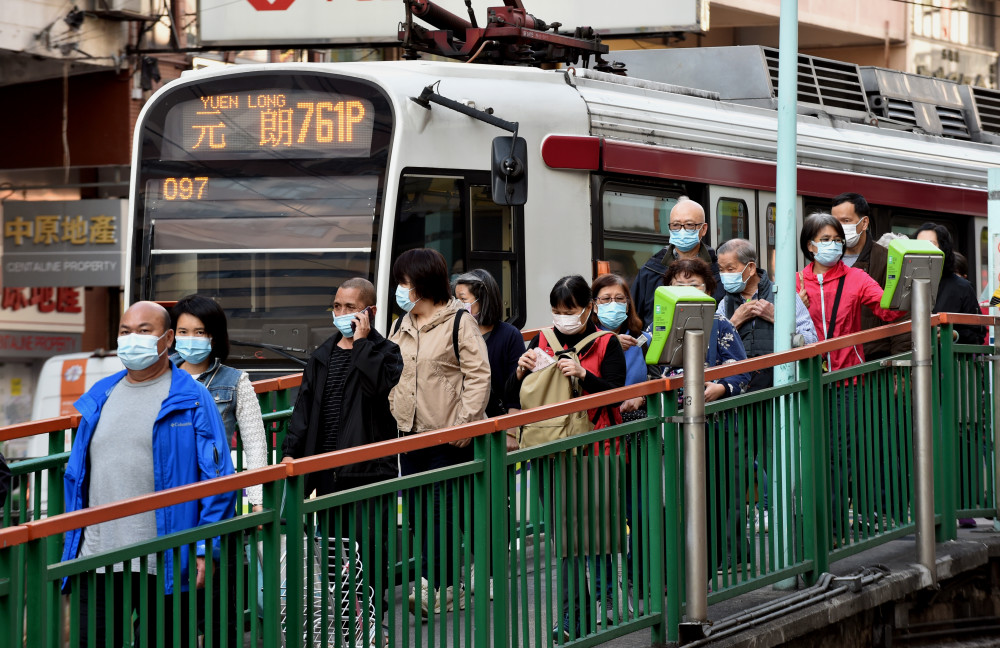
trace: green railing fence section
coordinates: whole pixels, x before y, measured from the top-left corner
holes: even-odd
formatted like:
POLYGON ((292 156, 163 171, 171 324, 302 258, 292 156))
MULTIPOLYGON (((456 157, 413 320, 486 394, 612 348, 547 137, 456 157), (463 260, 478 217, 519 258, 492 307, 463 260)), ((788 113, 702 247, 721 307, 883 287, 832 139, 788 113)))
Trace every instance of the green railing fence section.
MULTIPOLYGON (((534 411, 379 445, 377 454, 419 451, 436 444, 473 435, 473 461, 320 497, 303 492, 306 472, 356 462, 349 450, 215 481, 224 491, 264 482, 264 511, 251 514, 240 500, 236 518, 102 554, 59 563, 63 531, 95 522, 88 511, 40 520, 61 510, 65 431, 49 432, 51 456, 12 464, 21 487, 4 511, 5 529, 0 530, 0 646, 240 645, 291 646, 589 646, 647 628, 652 642, 677 641, 685 609, 684 446, 679 378, 592 396, 557 408, 581 410, 648 393, 648 417, 545 445, 507 452, 503 429, 565 412, 534 411), (205 583, 198 588, 194 569, 181 570, 200 542, 206 545, 205 583), (97 636, 98 617, 115 628, 97 636), (43 507, 40 483, 46 483, 48 512, 43 507), (163 594, 166 580, 175 583, 171 595, 163 594)), ((711 403, 706 407, 707 499, 700 508, 707 520, 709 602, 716 602, 793 577, 813 583, 833 561, 914 531, 911 376, 908 354, 823 374, 822 353, 853 342, 847 337, 782 356, 799 364, 797 382, 711 403)), ((991 348, 953 344, 947 323, 935 338, 935 498, 939 541, 954 537, 956 516, 996 514, 991 348)), ((292 406, 289 390, 260 394, 272 462, 277 461, 292 406)), ((708 371, 707 379, 741 371, 739 364, 708 371)))

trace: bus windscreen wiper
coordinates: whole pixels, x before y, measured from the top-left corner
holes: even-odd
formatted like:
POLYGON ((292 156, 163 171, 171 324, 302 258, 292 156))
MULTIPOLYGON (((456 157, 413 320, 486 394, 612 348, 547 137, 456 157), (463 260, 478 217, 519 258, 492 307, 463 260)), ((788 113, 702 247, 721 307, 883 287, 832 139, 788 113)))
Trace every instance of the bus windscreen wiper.
POLYGON ((289 352, 305 353, 309 353, 304 349, 295 348, 256 342, 241 341, 231 339, 230 342, 233 345, 250 347, 255 348, 267 349, 284 357, 294 361, 304 367, 307 365, 307 361, 294 355, 289 352))

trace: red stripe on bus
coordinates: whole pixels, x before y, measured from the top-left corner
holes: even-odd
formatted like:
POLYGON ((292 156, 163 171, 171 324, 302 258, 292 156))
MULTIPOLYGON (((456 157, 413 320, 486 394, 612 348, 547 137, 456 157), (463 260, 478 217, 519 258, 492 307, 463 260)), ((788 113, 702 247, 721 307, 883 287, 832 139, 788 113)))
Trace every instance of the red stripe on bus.
MULTIPOLYGON (((543 143, 543 160, 552 168, 579 169, 705 183, 766 191, 775 191, 776 164, 770 161, 743 159, 715 154, 675 150, 664 147, 590 137, 549 135, 543 143), (595 161, 593 151, 599 152, 595 161)), ((800 167, 798 171, 798 194, 829 199, 845 191, 863 194, 873 204, 980 217, 987 216, 987 192, 983 189, 956 187, 839 171, 800 167)))

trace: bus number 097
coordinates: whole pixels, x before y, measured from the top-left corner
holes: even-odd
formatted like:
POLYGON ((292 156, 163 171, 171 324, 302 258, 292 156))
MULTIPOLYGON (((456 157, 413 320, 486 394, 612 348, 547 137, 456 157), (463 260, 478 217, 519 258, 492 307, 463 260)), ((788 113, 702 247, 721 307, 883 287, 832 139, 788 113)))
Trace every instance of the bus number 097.
POLYGON ((204 176, 194 177, 195 178, 187 177, 176 178, 170 177, 164 179, 162 185, 162 197, 166 200, 189 200, 194 199, 198 200, 202 199, 208 182, 208 177, 204 176))

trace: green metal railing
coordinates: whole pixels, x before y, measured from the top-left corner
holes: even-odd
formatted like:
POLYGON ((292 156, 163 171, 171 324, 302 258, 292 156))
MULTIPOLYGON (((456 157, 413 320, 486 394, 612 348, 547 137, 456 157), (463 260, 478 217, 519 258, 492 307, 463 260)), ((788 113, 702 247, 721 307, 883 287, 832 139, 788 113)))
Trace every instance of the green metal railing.
MULTIPOLYGON (((131 645, 230 645, 245 638, 269 646, 589 646, 647 628, 652 642, 677 641, 685 607, 684 440, 678 419, 681 379, 660 380, 469 425, 294 461, 95 509, 61 515, 64 430, 48 431, 52 456, 12 464, 22 484, 48 482, 48 512, 28 487, 5 510, 0 539, 0 646, 131 645), (264 510, 86 558, 59 563, 63 532, 88 525, 258 483, 264 484, 264 510), (311 499, 304 489, 306 475, 314 471, 417 450, 472 436, 473 461, 311 499), (548 417, 611 403, 648 394, 648 417, 538 447, 507 452, 503 430, 548 417), (205 584, 198 588, 194 569, 182 573, 180 555, 192 556, 199 542, 207 544, 205 584), (167 568, 182 591, 164 595, 167 568), (119 632, 97 636, 98 615, 119 632), (422 607, 421 580, 427 577, 426 612, 422 607)), ((709 602, 716 602, 796 576, 813 583, 831 562, 914 531, 909 354, 824 375, 820 357, 831 349, 905 331, 903 324, 706 372, 706 380, 789 361, 798 362, 797 382, 708 404, 706 411, 708 556, 709 602)), ((939 541, 955 537, 955 516, 996 514, 990 347, 955 345, 947 321, 935 347, 935 499, 939 541)), ((260 394, 271 448, 279 448, 292 410, 287 388, 260 394)))

